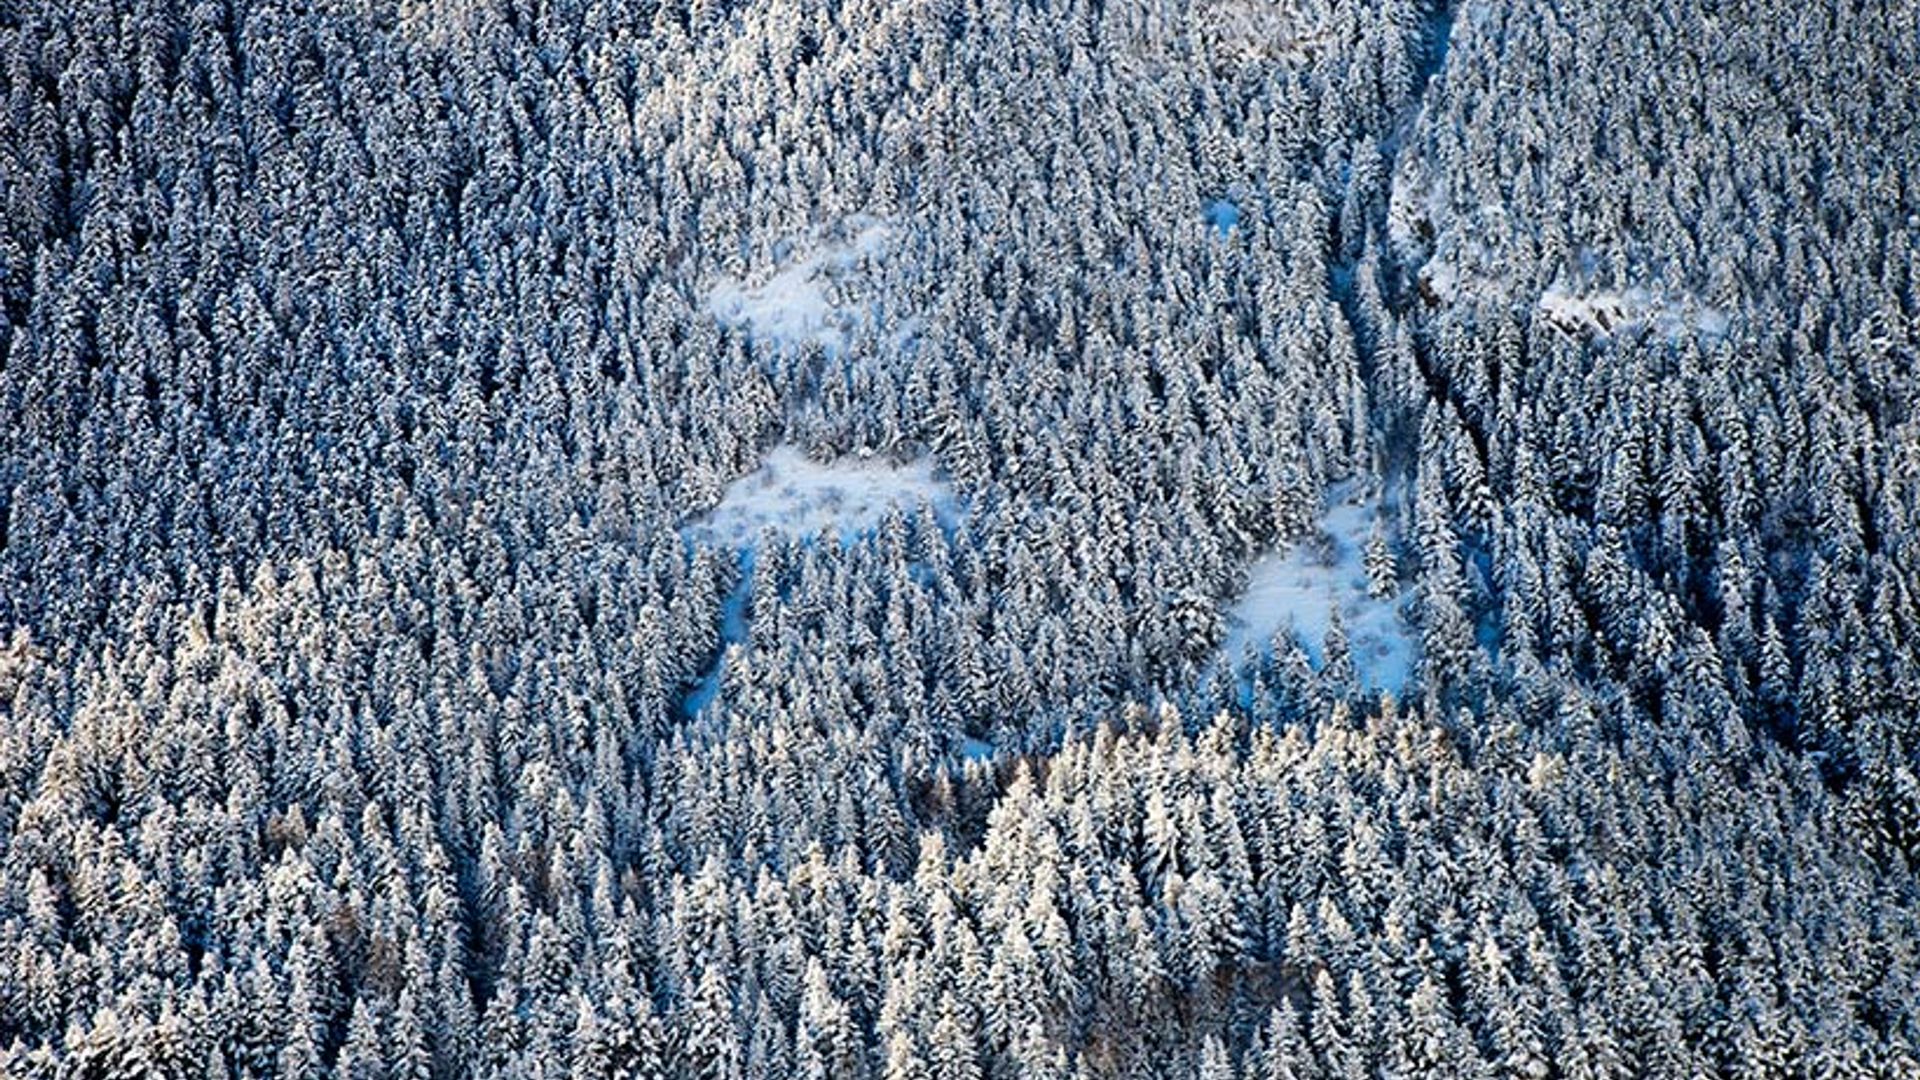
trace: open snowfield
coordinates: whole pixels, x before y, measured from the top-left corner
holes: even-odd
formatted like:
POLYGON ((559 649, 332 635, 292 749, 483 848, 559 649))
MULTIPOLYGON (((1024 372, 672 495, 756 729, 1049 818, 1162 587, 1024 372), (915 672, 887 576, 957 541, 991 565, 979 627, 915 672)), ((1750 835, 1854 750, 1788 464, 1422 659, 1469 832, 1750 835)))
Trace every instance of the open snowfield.
POLYGON ((1373 504, 1342 503, 1329 512, 1322 524, 1328 543, 1302 542, 1283 553, 1263 555, 1250 568, 1248 589, 1226 615, 1228 632, 1220 651, 1230 665, 1267 652, 1275 635, 1289 625, 1295 630, 1315 665, 1324 661, 1324 642, 1333 612, 1337 610, 1346 627, 1351 653, 1362 684, 1370 689, 1399 690, 1411 676, 1417 651, 1410 629, 1400 611, 1400 598, 1377 600, 1368 595, 1363 555, 1374 511, 1373 504))
POLYGON ((893 232, 886 223, 863 218, 852 223, 857 229, 849 239, 817 248, 802 257, 788 262, 764 281, 752 285, 730 278, 717 282, 707 296, 707 309, 724 325, 747 329, 757 341, 789 349, 813 341, 831 353, 844 349, 849 332, 869 315, 845 296, 846 286, 858 276, 862 262, 880 256, 893 232))

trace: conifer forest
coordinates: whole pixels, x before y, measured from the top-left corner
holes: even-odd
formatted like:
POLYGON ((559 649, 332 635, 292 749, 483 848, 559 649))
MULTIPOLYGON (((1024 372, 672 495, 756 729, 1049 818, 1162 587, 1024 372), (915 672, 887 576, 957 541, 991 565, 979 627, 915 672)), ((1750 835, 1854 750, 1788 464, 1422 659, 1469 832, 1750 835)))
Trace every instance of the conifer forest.
POLYGON ((0 1078, 23 1080, 1912 1080, 1920 1077, 1920 2, 1897 0, 0 0, 0 1078))

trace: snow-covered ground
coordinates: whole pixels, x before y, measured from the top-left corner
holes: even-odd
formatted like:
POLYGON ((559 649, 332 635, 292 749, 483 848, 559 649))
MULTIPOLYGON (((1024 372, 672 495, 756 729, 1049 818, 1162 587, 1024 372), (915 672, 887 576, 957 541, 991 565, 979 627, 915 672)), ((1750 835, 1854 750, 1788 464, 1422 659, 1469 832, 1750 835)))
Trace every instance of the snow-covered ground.
POLYGON ((1310 5, 1262 0, 1211 0, 1196 6, 1195 16, 1220 55, 1242 62, 1269 61, 1308 62, 1332 40, 1316 13, 1304 9, 1310 5))
POLYGON ((1639 287, 1620 291, 1601 290, 1578 294, 1558 285, 1544 292, 1537 303, 1541 313, 1561 331, 1581 337, 1607 337, 1623 332, 1649 329, 1676 340, 1694 332, 1709 338, 1725 337, 1730 322, 1724 312, 1699 306, 1686 299, 1673 299, 1639 287))
POLYGON ((1216 231, 1218 235, 1224 238, 1238 225, 1241 219, 1241 211, 1237 204, 1227 198, 1210 200, 1203 209, 1204 218, 1216 231))
POLYGON ((846 241, 819 246, 803 257, 791 260, 757 285, 729 278, 717 282, 707 295, 707 309, 724 325, 746 328, 757 340, 785 348, 815 341, 831 353, 844 349, 849 331, 871 317, 865 305, 853 303, 848 295, 865 261, 880 257, 893 233, 888 224, 870 219, 854 219, 847 224, 856 230, 846 241))
POLYGON ((883 459, 850 457, 823 464, 811 459, 795 446, 782 445, 769 452, 760 468, 729 485, 719 505, 686 528, 690 538, 736 549, 752 547, 767 526, 789 535, 810 538, 830 528, 846 539, 879 526, 889 505, 911 510, 925 500, 946 521, 958 517, 958 500, 950 487, 935 475, 931 459, 923 458, 900 467, 883 459))
POLYGON ((1263 555, 1250 568, 1248 589, 1227 613, 1227 635, 1220 650, 1227 663, 1236 664, 1251 655, 1264 655, 1278 632, 1291 624, 1315 665, 1323 662, 1325 637, 1334 611, 1338 610, 1348 633, 1350 651, 1363 686, 1370 689, 1400 690, 1411 676, 1417 652, 1412 634, 1400 610, 1400 597, 1380 600, 1369 597, 1363 556, 1375 511, 1375 504, 1341 503, 1328 513, 1322 523, 1327 543, 1301 542, 1282 553, 1263 555))

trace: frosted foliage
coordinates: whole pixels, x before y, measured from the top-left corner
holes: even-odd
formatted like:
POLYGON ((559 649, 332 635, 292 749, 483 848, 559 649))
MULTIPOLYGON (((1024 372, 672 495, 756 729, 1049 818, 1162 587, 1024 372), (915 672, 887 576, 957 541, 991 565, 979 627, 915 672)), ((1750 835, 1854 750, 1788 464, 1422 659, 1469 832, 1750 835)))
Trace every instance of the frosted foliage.
POLYGON ((1920 43, 1911 2, 1645 0, 1536 5, 1460 0, 689 0, 0 0, 0 1078, 830 1077, 857 1080, 1920 1076, 1920 256, 1920 43))

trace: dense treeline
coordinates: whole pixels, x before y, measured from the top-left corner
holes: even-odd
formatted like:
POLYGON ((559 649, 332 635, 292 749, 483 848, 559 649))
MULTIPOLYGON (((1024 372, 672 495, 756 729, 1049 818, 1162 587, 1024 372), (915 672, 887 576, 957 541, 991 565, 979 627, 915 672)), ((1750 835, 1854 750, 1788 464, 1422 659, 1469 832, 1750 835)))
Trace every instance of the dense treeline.
POLYGON ((1920 558, 1920 419, 1915 418, 1916 14, 1904 4, 1423 5, 802 0, 644 5, 526 0, 15 0, 0 25, 0 1075, 31 1077, 1249 1077, 1909 1077, 1920 1073, 1920 558), (1224 614, 1256 555, 1310 539, 1331 498, 1378 498, 1376 588, 1412 593, 1420 671, 1399 693, 1366 692, 1342 646, 1282 638, 1236 670, 1217 662, 1224 614), (965 512, 904 506, 858 538, 764 536, 746 558, 684 529, 783 439, 816 455, 934 456, 965 512), (870 219, 890 238, 835 287, 855 317, 844 343, 769 339, 708 309, 716 281, 761 278, 870 219))

